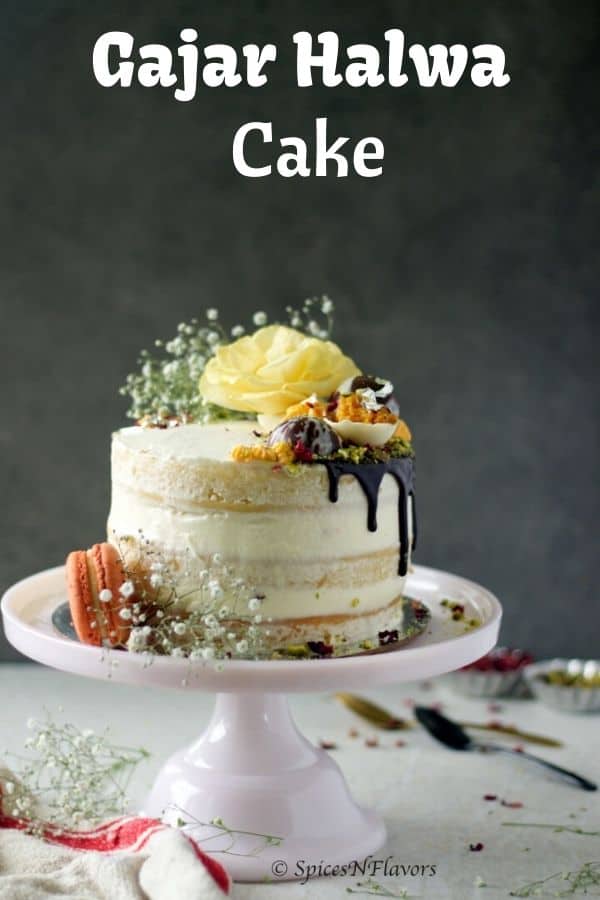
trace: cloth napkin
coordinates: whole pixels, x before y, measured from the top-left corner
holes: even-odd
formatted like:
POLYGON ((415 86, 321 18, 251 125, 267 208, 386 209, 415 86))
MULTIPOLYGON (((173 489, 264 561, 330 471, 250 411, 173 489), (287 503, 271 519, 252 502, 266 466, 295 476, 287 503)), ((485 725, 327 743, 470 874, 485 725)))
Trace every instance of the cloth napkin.
POLYGON ((220 900, 230 892, 231 880, 222 865, 202 851, 192 839, 155 819, 138 817, 120 817, 90 831, 66 831, 47 826, 41 838, 27 833, 28 821, 4 813, 2 809, 2 792, 0 783, 0 900, 148 900, 220 900))

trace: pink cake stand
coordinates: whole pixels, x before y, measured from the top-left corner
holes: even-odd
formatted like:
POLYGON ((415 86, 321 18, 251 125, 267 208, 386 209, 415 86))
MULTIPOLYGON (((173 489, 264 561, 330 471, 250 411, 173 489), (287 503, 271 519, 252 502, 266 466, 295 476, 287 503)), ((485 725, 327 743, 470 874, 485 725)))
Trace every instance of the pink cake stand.
POLYGON ((293 878, 297 859, 316 866, 323 860, 332 865, 360 860, 380 849, 387 838, 384 823, 376 812, 354 803, 340 769, 328 753, 314 746, 299 733, 290 715, 285 694, 291 692, 365 689, 379 684, 420 680, 454 670, 484 655, 496 644, 502 611, 497 599, 481 586, 455 575, 419 566, 409 575, 405 593, 424 602, 433 614, 425 632, 402 648, 378 654, 319 660, 226 661, 219 672, 213 663, 201 663, 167 657, 154 657, 150 663, 140 655, 85 646, 60 634, 52 625, 51 614, 65 599, 63 568, 57 567, 29 577, 10 588, 1 601, 6 637, 20 652, 41 663, 80 675, 137 684, 202 690, 217 693, 214 711, 208 726, 195 743, 173 755, 160 770, 143 812, 175 824, 182 818, 208 851, 221 852, 235 842, 234 853, 227 856, 227 865, 235 880, 258 881, 267 878, 293 878), (440 602, 444 597, 465 604, 467 617, 476 617, 481 624, 467 632, 463 623, 453 622, 440 602), (216 819, 225 823, 233 834, 211 823, 216 819))

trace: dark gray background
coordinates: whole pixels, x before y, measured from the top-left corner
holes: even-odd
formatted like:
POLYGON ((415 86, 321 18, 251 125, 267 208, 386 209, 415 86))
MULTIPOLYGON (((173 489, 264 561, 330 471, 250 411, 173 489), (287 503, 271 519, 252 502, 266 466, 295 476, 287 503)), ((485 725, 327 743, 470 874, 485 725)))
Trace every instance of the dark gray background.
POLYGON ((73 2, 4 3, 0 32, 0 270, 2 401, 0 428, 2 461, 1 586, 62 560, 68 550, 102 539, 108 503, 110 431, 124 422, 125 401, 116 392, 140 350, 207 306, 218 306, 230 325, 261 307, 273 313, 314 293, 328 292, 338 304, 337 339, 363 367, 391 377, 417 442, 421 534, 419 561, 465 574, 497 591, 505 606, 504 641, 543 654, 598 654, 598 607, 594 580, 598 533, 597 300, 598 212, 598 15, 592 3, 522 2, 319 3, 311 2, 82 4, 73 2), (497 42, 505 48, 512 83, 503 90, 477 90, 468 81, 453 89, 360 89, 296 89, 292 32, 334 28, 346 44, 371 40, 383 47, 383 31, 402 26, 410 43, 497 42), (95 83, 90 64, 93 42, 105 29, 131 30, 139 43, 160 41, 175 46, 179 28, 197 26, 201 43, 276 42, 281 53, 265 89, 201 90, 194 103, 178 104, 169 90, 103 90, 95 83), (276 135, 311 135, 314 117, 327 115, 331 135, 378 136, 386 143, 385 175, 378 179, 244 179, 233 170, 230 147, 235 129, 248 119, 273 120, 276 135))

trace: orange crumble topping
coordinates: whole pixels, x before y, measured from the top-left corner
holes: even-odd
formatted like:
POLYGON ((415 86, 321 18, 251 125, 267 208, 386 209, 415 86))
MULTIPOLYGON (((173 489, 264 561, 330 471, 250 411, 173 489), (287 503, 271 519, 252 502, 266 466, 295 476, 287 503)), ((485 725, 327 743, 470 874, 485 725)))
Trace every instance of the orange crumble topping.
POLYGON ((397 426, 393 436, 407 443, 410 443, 412 439, 412 434, 410 429, 408 425, 404 421, 400 419, 397 426))
POLYGON ((347 395, 339 396, 336 408, 328 411, 328 404, 321 401, 306 401, 290 406, 287 410, 284 418, 288 419, 300 416, 311 416, 321 419, 325 418, 335 422, 345 421, 360 422, 369 424, 388 423, 398 423, 393 436, 410 444, 412 435, 409 427, 402 419, 398 419, 386 406, 374 411, 367 409, 363 406, 357 393, 347 395))
POLYGON ((377 410, 368 410, 361 404, 359 396, 355 393, 340 396, 337 406, 334 413, 335 421, 346 421, 361 422, 369 424, 388 423, 398 422, 398 418, 384 406, 377 410))
POLYGON ((293 463, 295 459, 292 447, 288 444, 284 442, 279 442, 269 447, 259 444, 249 446, 245 445, 237 445, 232 449, 231 454, 232 459, 237 462, 243 462, 262 461, 283 464, 293 463))
POLYGON ((310 416, 322 419, 327 417, 327 404, 320 401, 310 402, 306 400, 291 406, 286 410, 285 418, 288 419, 300 416, 310 416))

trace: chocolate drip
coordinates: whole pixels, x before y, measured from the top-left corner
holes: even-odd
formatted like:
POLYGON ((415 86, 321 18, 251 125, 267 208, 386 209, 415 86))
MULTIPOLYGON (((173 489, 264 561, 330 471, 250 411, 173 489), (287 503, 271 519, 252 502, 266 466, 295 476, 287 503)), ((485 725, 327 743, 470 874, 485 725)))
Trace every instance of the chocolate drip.
POLYGON ((326 467, 329 481, 329 498, 331 502, 337 502, 339 493, 339 480, 344 475, 350 475, 356 478, 366 498, 368 510, 367 525, 369 531, 377 531, 377 512, 380 487, 385 474, 391 474, 399 488, 398 507, 399 537, 400 554, 398 571, 400 575, 406 575, 409 556, 409 540, 407 498, 412 497, 412 513, 413 531, 412 550, 416 545, 416 520, 414 490, 414 461, 410 457, 389 459, 386 463, 367 463, 359 464, 341 461, 324 460, 320 463, 326 467))

